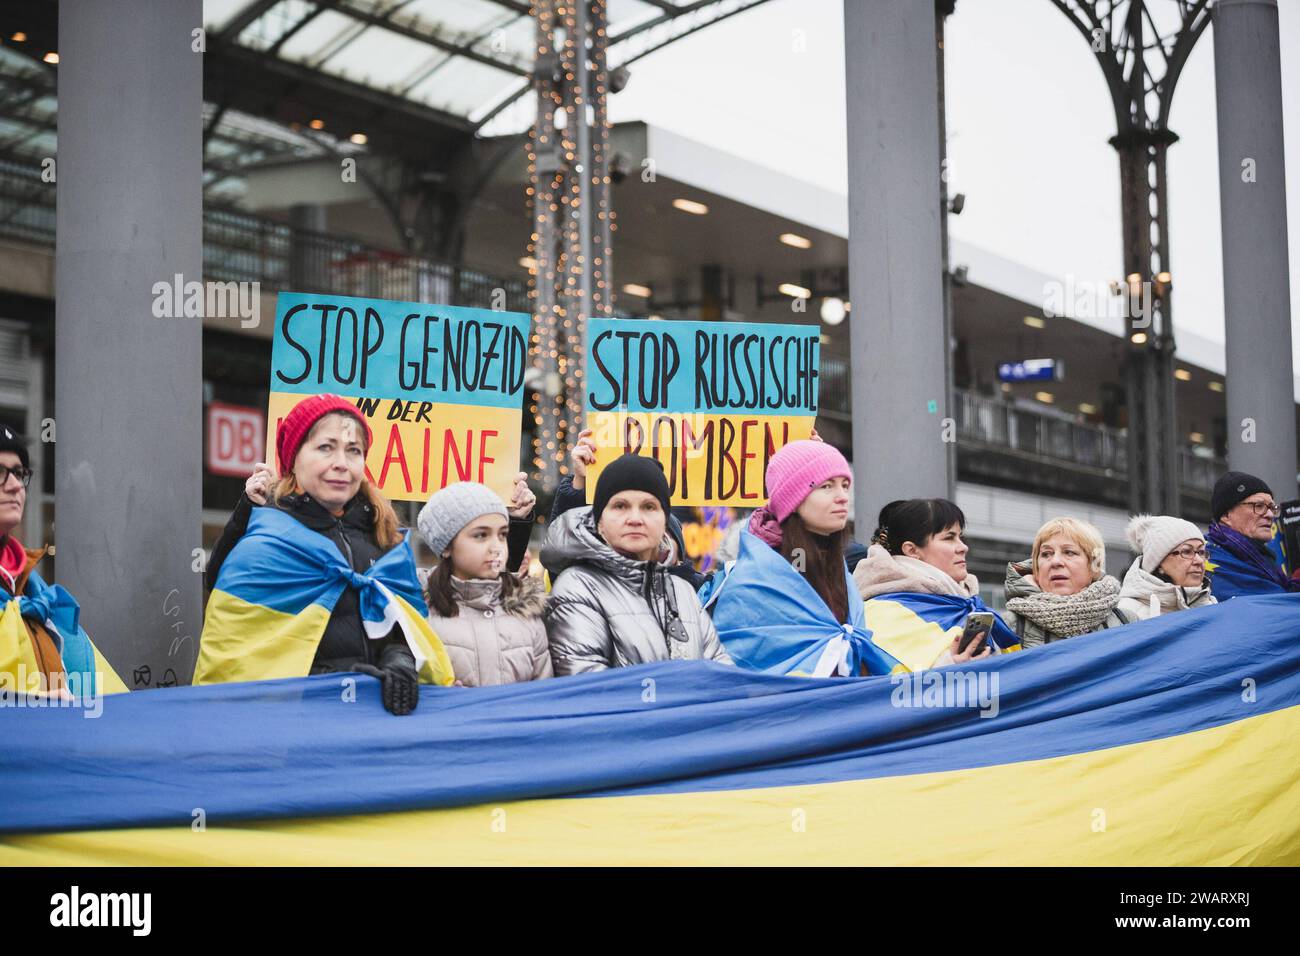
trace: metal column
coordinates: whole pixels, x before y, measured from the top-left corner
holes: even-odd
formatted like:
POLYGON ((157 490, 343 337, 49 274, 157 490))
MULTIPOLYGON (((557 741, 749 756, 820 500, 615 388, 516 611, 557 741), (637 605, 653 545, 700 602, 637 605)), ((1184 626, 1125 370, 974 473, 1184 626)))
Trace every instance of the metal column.
POLYGON ((913 0, 879 0, 873 3, 845 3, 845 46, 848 113, 849 280, 851 299, 851 395, 856 532, 861 541, 871 534, 879 508, 895 497, 951 496, 948 458, 955 444, 943 441, 944 421, 949 415, 942 279, 940 173, 935 6, 913 0))
POLYGON ((1217 0, 1213 13, 1223 258, 1227 380, 1228 448, 1230 467, 1264 477, 1279 501, 1296 497, 1297 448, 1291 334, 1285 176, 1277 0, 1217 0))
POLYGON ((193 551, 200 547, 201 471, 201 317, 155 317, 156 283, 202 281, 202 56, 191 33, 202 26, 201 0, 118 0, 100 3, 67 3, 60 6, 55 353, 57 578, 82 604, 82 623, 128 686, 151 686, 190 678, 201 628, 201 573, 193 551))

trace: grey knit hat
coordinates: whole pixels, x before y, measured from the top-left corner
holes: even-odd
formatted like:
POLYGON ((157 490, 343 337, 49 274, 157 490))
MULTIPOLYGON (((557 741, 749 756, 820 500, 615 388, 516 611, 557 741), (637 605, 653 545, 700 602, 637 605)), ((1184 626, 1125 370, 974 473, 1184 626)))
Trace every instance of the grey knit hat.
POLYGON ((440 556, 459 532, 474 519, 487 514, 496 514, 509 518, 507 508, 499 496, 485 485, 475 482, 458 482, 435 492, 419 512, 417 523, 419 533, 434 554, 440 556))

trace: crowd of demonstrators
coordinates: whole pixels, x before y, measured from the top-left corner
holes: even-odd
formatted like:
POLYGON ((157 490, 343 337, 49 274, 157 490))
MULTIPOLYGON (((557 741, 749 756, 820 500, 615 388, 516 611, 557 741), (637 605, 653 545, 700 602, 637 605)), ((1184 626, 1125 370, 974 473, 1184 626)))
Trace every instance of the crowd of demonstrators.
POLYGON ((592 505, 566 510, 551 523, 539 558, 553 585, 546 609, 546 620, 555 675, 561 676, 664 660, 709 660, 732 663, 692 584, 671 570, 681 562, 677 545, 667 531, 670 503, 669 486, 661 464, 654 459, 627 453, 604 467, 596 483, 592 505))
MULTIPOLYGON (((713 661, 771 673, 845 677, 966 664, 1012 650, 1122 627, 1131 621, 1206 606, 1236 594, 1295 590, 1267 546, 1278 509, 1266 484, 1250 475, 1227 473, 1215 488, 1209 534, 1177 516, 1138 515, 1129 522, 1128 538, 1137 556, 1121 582, 1106 574, 1104 540, 1092 524, 1065 515, 1039 528, 1028 560, 1007 565, 1005 612, 994 615, 979 599, 979 583, 967 566, 966 516, 948 499, 904 499, 885 504, 868 548, 855 544, 847 527, 853 472, 841 453, 817 437, 791 442, 771 456, 764 478, 769 500, 744 522, 736 555, 711 576, 699 573, 686 553, 681 525, 672 512, 668 479, 657 459, 628 453, 609 462, 588 488, 597 450, 590 429, 580 433, 572 451, 572 473, 558 487, 539 560, 543 575, 522 573, 535 499, 521 472, 509 504, 484 485, 462 481, 436 492, 418 513, 417 528, 436 564, 419 572, 393 508, 364 476, 370 429, 352 404, 336 396, 315 396, 298 403, 277 430, 278 472, 262 465, 252 474, 208 565, 210 588, 249 574, 249 557, 286 516, 337 555, 309 572, 343 585, 301 673, 360 671, 381 679, 385 705, 396 714, 415 709, 421 682, 473 687, 522 682, 659 661, 713 661), (400 625, 378 635, 361 608, 389 593, 418 610, 430 638, 422 644, 400 625)), ((195 680, 249 679, 230 660, 264 653, 226 612, 210 613, 195 680)), ((30 471, 0 441, 0 513, 30 471)), ((1 538, 0 569, 11 592, 19 564, 12 538, 1 538)))
POLYGON ((893 662, 881 660, 866 629, 863 608, 846 565, 845 553, 849 538, 846 528, 852 476, 850 466, 839 451, 822 441, 802 440, 789 443, 771 457, 764 477, 770 500, 752 514, 741 536, 738 556, 711 580, 702 593, 725 647, 740 666, 771 673, 843 676, 888 672, 893 662))
POLYGON ((421 571, 430 624, 446 648, 459 686, 484 686, 529 681, 554 675, 543 615, 547 596, 540 579, 506 569, 511 524, 506 504, 492 490, 479 483, 461 482, 437 491, 421 509, 417 522, 418 532, 439 562, 431 571, 421 571))
POLYGON ((968 570, 966 557, 970 549, 963 538, 966 521, 964 514, 956 504, 943 498, 899 500, 889 503, 881 511, 867 556, 859 562, 852 576, 865 606, 873 632, 885 629, 888 611, 899 606, 895 595, 927 595, 931 600, 919 606, 931 612, 922 616, 929 621, 957 619, 940 633, 945 637, 955 628, 951 642, 935 651, 933 640, 915 648, 919 663, 931 667, 976 660, 998 653, 1001 647, 1015 644, 1010 632, 995 614, 991 628, 961 650, 961 622, 970 611, 989 611, 979 599, 979 580, 968 570))
POLYGON ((1131 619, 1146 619, 1169 613, 1216 603, 1205 581, 1206 538, 1198 527, 1187 520, 1170 516, 1137 515, 1132 518, 1127 529, 1128 541, 1137 556, 1127 572, 1122 583, 1117 610, 1131 619))
POLYGON ((1207 533, 1207 566, 1210 589, 1218 602, 1241 595, 1300 592, 1300 580, 1288 578, 1279 565, 1279 558, 1268 545, 1273 537, 1273 524, 1280 512, 1268 485, 1259 477, 1231 470, 1219 478, 1212 492, 1211 503, 1212 522, 1207 533))
POLYGON ((1030 560, 1008 563, 1006 578, 1006 623, 1015 632, 1023 647, 1028 648, 1127 624, 1130 620, 1118 607, 1121 586, 1115 578, 1105 573, 1105 546, 1100 532, 1088 522, 1069 516, 1047 521, 1035 535, 1030 560))

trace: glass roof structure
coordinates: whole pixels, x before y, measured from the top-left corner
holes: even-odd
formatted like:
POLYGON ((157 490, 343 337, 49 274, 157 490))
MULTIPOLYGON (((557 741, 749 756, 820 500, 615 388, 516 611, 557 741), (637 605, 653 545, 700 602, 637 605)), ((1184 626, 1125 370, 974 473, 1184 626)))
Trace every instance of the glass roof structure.
MULTIPOLYGON (((531 93, 536 39, 535 23, 526 0, 203 0, 206 36, 204 125, 205 202, 226 207, 239 201, 245 189, 242 171, 269 163, 343 155, 369 150, 396 153, 402 148, 426 165, 437 165, 440 148, 468 137, 505 135, 526 130, 534 120, 536 103, 531 93), (337 120, 328 124, 307 119, 334 110, 337 120)), ((0 161, 16 179, 38 175, 42 160, 57 154, 57 3, 37 0, 0 16, 0 161)), ((627 65, 681 37, 760 4, 766 0, 609 0, 608 69, 627 65)), ((0 197, 0 216, 27 194, 13 178, 0 197)))
MULTIPOLYGON (((531 87, 536 37, 529 4, 518 0, 204 0, 204 18, 208 29, 236 44, 342 80, 358 83, 462 119, 476 132, 489 135, 517 132, 532 124, 534 105, 525 94, 531 87)), ((764 2, 751 0, 609 0, 609 69, 624 66, 676 39, 764 2)))

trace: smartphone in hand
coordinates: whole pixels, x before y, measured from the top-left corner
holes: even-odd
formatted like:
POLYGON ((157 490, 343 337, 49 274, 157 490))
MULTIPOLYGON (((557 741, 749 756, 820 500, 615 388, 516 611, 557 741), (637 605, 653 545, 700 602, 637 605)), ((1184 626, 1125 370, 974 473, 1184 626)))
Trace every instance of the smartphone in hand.
POLYGON ((994 614, 990 612, 973 612, 967 617, 958 647, 958 653, 965 653, 980 634, 986 635, 992 630, 994 614))

